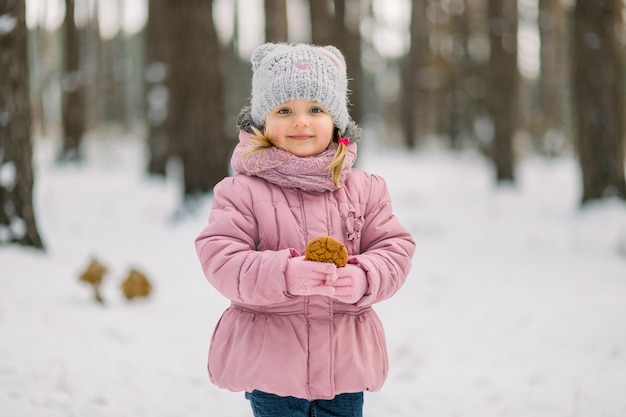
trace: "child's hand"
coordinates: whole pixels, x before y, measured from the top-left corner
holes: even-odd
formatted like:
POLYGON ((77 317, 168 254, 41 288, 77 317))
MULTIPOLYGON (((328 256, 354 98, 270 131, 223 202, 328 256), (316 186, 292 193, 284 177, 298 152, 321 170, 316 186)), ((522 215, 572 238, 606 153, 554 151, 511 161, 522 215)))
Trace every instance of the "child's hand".
POLYGON ((287 267, 285 271, 286 287, 288 293, 292 295, 315 295, 332 296, 335 292, 335 288, 330 284, 337 279, 337 266, 333 263, 317 262, 304 260, 304 256, 289 258, 287 263, 287 267))
POLYGON ((366 273, 362 268, 354 264, 348 264, 344 267, 337 269, 337 279, 329 285, 334 286, 334 294, 329 296, 344 303, 353 304, 360 300, 367 291, 368 287, 368 283, 366 273))

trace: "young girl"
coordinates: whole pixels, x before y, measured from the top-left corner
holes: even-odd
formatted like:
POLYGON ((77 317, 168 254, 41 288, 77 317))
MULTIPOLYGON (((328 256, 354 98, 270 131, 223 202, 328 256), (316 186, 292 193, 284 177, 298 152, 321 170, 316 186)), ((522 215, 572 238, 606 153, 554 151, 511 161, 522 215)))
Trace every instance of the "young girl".
POLYGON ((380 389, 387 375, 388 365, 383 326, 371 306, 392 296, 403 284, 409 271, 415 242, 393 214, 387 188, 383 179, 353 168, 360 131, 348 114, 346 64, 343 56, 335 47, 268 43, 257 48, 252 57, 253 76, 250 107, 243 109, 238 121, 240 142, 235 149, 231 162, 235 175, 224 179, 216 186, 208 224, 196 239, 196 248, 206 279, 232 303, 220 319, 211 340, 208 368, 211 381, 220 387, 235 391, 245 391, 255 417, 362 416, 363 391, 380 389), (303 256, 308 240, 321 236, 332 236, 346 246, 349 256, 347 266, 305 260, 303 256))

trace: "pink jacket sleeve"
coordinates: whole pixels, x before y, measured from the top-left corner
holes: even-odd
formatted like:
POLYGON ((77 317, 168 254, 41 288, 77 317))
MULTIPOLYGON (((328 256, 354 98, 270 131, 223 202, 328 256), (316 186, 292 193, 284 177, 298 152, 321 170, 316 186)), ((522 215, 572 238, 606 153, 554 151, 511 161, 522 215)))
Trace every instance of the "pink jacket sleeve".
POLYGON ((291 298, 287 295, 284 274, 288 258, 296 255, 291 249, 276 251, 257 251, 258 231, 255 219, 252 214, 252 196, 249 189, 232 177, 227 177, 214 188, 214 197, 208 223, 196 239, 195 246, 204 273, 210 283, 223 295, 230 300, 251 305, 265 305, 285 301, 291 298))
POLYGON ((357 306, 371 305, 391 297, 404 284, 411 267, 415 244, 410 234, 401 224, 393 212, 388 190, 385 181, 380 177, 372 175, 370 192, 363 225, 361 229, 361 253, 351 258, 350 262, 358 263, 367 273, 369 288, 364 297, 360 299, 357 306))

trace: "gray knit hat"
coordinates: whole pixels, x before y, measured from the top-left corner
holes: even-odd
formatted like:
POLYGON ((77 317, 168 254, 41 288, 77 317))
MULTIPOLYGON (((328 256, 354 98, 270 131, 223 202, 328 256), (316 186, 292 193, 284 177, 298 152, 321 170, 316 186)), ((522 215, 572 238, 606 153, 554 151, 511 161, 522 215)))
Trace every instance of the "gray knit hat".
POLYGON ((302 44, 267 43, 258 47, 253 53, 251 58, 253 73, 251 99, 250 105, 252 121, 259 126, 263 126, 267 116, 276 106, 293 99, 305 99, 317 101, 328 110, 340 132, 344 132, 351 121, 348 110, 346 62, 341 52, 333 46, 318 46, 302 44))

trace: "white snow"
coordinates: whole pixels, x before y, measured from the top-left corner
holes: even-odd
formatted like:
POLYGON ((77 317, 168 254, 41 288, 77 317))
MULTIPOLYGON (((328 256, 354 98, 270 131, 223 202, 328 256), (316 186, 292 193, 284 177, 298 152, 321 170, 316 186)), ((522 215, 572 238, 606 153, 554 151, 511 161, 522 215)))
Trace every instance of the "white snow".
POLYGON ((10 34, 17 25, 17 18, 13 15, 9 13, 4 13, 6 14, 0 15, 0 36, 10 34))
MULTIPOLYGON (((376 306, 386 328, 390 357, 390 378, 381 392, 366 394, 365 412, 368 417, 624 417, 626 405, 626 204, 611 200, 579 210, 579 173, 575 159, 566 157, 550 160, 532 157, 518 163, 518 186, 494 188, 491 165, 478 155, 390 150, 369 145, 362 149, 360 167, 386 177, 397 214, 414 235, 417 245, 414 267, 406 284, 395 297, 376 306)), ((145 178, 141 143, 122 138, 89 146, 86 165, 61 167, 54 164, 54 145, 39 141, 36 154, 36 212, 47 252, 12 246, 0 247, 0 415, 15 417, 171 417, 243 417, 252 415, 242 393, 231 393, 212 386, 206 377, 206 353, 213 328, 228 303, 203 279, 192 242, 204 224, 211 201, 207 198, 198 214, 174 222, 181 189, 175 179, 162 181, 145 178), (146 273, 156 289, 151 298, 136 302, 125 302, 119 286, 132 266, 146 273), (105 306, 93 302, 90 290, 77 279, 92 255, 110 267, 102 289, 105 306)))
MULTIPOLYGON (((0 186, 6 189, 11 189, 15 186, 16 180, 16 167, 14 162, 12 161, 1 162, 1 158, 0 161, 0 186)), ((0 158, 3 156, 0 153, 0 158)))

